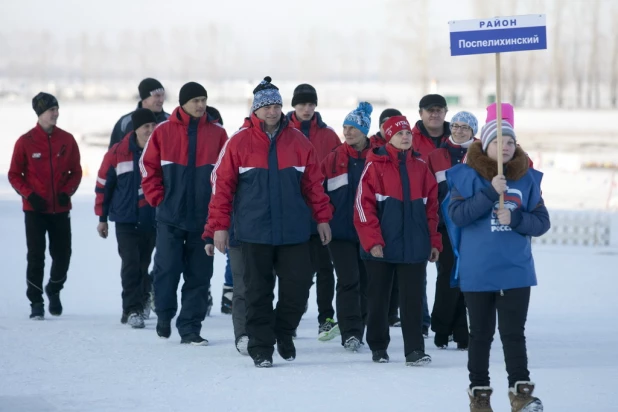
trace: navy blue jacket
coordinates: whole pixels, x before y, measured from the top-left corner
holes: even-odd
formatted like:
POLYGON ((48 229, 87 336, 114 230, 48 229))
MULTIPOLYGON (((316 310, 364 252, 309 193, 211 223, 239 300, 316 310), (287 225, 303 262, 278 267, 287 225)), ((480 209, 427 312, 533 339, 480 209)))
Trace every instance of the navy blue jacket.
POLYGON ((100 222, 107 222, 108 219, 117 223, 131 223, 143 230, 155 230, 155 210, 146 202, 141 185, 141 176, 138 163, 143 150, 138 146, 135 132, 130 132, 121 142, 117 143, 106 153, 98 173, 95 191, 96 195, 95 208, 95 214, 100 217, 100 222))
POLYGON ((337 147, 326 157, 321 166, 322 173, 325 177, 325 190, 334 208, 334 214, 330 225, 333 239, 359 243, 358 235, 354 226, 353 218, 356 193, 365 164, 366 157, 370 150, 369 140, 364 151, 359 152, 346 143, 337 147))
MULTIPOLYGON (((121 141, 126 134, 133 131, 132 116, 133 112, 124 115, 118 120, 113 129, 110 139, 109 148, 111 148, 115 144, 121 141)), ((157 123, 160 123, 168 119, 170 115, 164 111, 160 111, 162 112, 154 113, 155 117, 157 123)), ((137 109, 142 108, 142 102, 140 101, 137 106, 137 109)))

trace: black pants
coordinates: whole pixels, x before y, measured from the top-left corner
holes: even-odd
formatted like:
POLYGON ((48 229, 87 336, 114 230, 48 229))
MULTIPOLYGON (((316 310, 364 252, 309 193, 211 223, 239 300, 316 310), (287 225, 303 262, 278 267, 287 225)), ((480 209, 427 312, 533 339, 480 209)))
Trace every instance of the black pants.
POLYGON ((46 233, 49 238, 49 251, 52 261, 49 284, 49 292, 53 294, 62 290, 67 278, 71 254, 71 226, 69 212, 54 214, 48 214, 25 211, 25 221, 27 248, 27 296, 31 303, 43 303, 43 285, 45 261, 46 239, 46 233))
POLYGON ((148 271, 156 241, 156 230, 149 231, 139 230, 135 224, 120 223, 116 223, 115 229, 118 246, 118 252, 122 262, 121 267, 122 301, 123 312, 129 314, 135 312, 142 312, 144 303, 147 301, 149 295, 151 282, 148 271))
POLYGON ((399 287, 397 279, 397 275, 395 273, 392 288, 390 297, 389 312, 389 319, 399 318, 399 287))
POLYGON ((329 318, 334 319, 335 313, 333 306, 333 301, 335 294, 335 280, 331 258, 327 247, 322 244, 319 235, 312 235, 310 239, 311 259, 313 270, 316 275, 316 290, 318 310, 318 321, 321 325, 329 318))
POLYGON ((237 339, 244 335, 247 335, 246 328, 246 315, 245 292, 246 290, 244 280, 244 264, 241 247, 230 247, 228 250, 228 255, 230 259, 230 265, 233 281, 232 316, 235 339, 237 339))
POLYGON ((242 253, 245 269, 244 276, 246 312, 246 330, 249 337, 249 353, 254 358, 259 355, 272 356, 276 339, 291 339, 302 317, 309 294, 313 275, 309 242, 293 245, 275 246, 263 244, 242 243, 242 253), (275 279, 274 270, 278 278, 279 298, 275 309, 273 310, 275 279))
POLYGON ((503 347, 504 355, 508 377, 509 387, 513 387, 517 381, 530 381, 530 376, 527 366, 527 353, 524 333, 530 297, 530 287, 503 291, 504 297, 498 292, 464 292, 470 319, 470 338, 468 354, 468 363, 470 386, 490 386, 489 371, 490 350, 496 326, 496 311, 498 316, 499 332, 503 347))
POLYGON ((205 243, 201 238, 201 232, 190 232, 168 225, 159 223, 157 227, 156 250, 154 258, 154 277, 155 305, 158 322, 170 322, 176 314, 178 308, 177 291, 182 272, 184 281, 181 291, 181 309, 176 321, 176 326, 181 337, 186 337, 200 333, 203 321, 207 311, 210 282, 213 272, 213 265, 214 259, 206 254, 204 249, 205 243))
POLYGON ((422 301, 426 270, 426 262, 415 264, 397 264, 368 260, 365 262, 368 278, 367 293, 368 297, 367 342, 371 350, 387 350, 390 341, 388 315, 390 296, 393 281, 396 272, 399 286, 399 292, 401 323, 404 342, 404 351, 406 356, 416 350, 424 350, 424 339, 422 333, 422 326, 423 306, 422 301))
POLYGON ((356 337, 359 341, 363 340, 367 311, 367 274, 363 262, 360 258, 359 243, 339 240, 332 240, 328 245, 332 258, 337 278, 336 291, 336 306, 339 326, 341 331, 342 345, 349 337, 356 337))
POLYGON ((443 249, 436 264, 437 268, 437 276, 434 305, 431 316, 431 327, 433 331, 439 334, 449 335, 453 334, 455 342, 464 343, 468 343, 468 328, 465 302, 463 294, 459 288, 450 288, 450 281, 451 273, 454 262, 454 256, 449 237, 445 230, 440 230, 442 237, 443 249))

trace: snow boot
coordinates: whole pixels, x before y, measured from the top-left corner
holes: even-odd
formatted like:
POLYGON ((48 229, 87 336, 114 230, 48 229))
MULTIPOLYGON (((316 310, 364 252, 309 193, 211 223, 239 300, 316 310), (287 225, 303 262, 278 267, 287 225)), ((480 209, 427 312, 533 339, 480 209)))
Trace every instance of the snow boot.
POLYGON ((156 328, 156 332, 159 337, 164 339, 168 339, 171 335, 171 321, 167 321, 167 322, 160 320, 158 320, 156 328))
POLYGON ((230 286, 223 285, 223 290, 221 302, 221 313, 231 315, 232 313, 232 306, 233 288, 234 287, 230 286))
POLYGON ((59 291, 55 293, 50 293, 50 283, 45 288, 45 292, 48 296, 49 302, 48 310, 52 316, 61 316, 63 309, 59 295, 61 295, 59 291))
POLYGON ((373 362, 380 363, 388 363, 389 361, 389 356, 386 350, 374 350, 376 351, 372 351, 372 358, 373 362))
POLYGON ((446 349, 448 346, 449 340, 449 336, 446 334, 440 333, 436 333, 434 337, 434 343, 437 348, 442 349, 446 349))
POLYGON ((468 393, 470 400, 470 412, 493 412, 490 402, 490 398, 493 392, 492 388, 488 386, 476 386, 478 387, 469 388, 468 393))
POLYGON ((425 353, 421 350, 416 350, 407 355, 406 356, 406 366, 424 366, 431 363, 431 357, 425 353))
POLYGON ((389 318, 389 323, 390 327, 401 327, 401 321, 399 317, 398 316, 394 316, 389 318))
POLYGON ((349 338, 348 338, 343 345, 345 349, 346 350, 352 352, 358 352, 361 346, 361 343, 359 339, 353 336, 349 338))
POLYGON ((292 336, 288 337, 284 337, 277 340, 277 351, 281 357, 283 359, 287 361, 291 361, 295 360, 296 354, 296 350, 293 341, 292 336))
POLYGON ((235 345, 237 350, 240 354, 245 356, 249 356, 248 348, 249 338, 247 335, 243 335, 236 339, 236 343, 235 345))
POLYGON ((127 322, 132 328, 136 329, 140 329, 145 327, 144 319, 141 313, 136 312, 132 312, 128 317, 127 322))
POLYGON ((208 346, 209 342, 198 334, 192 334, 194 335, 189 335, 185 337, 181 338, 181 344, 186 344, 194 346, 208 346))
POLYGON ((270 368, 274 365, 273 364, 272 356, 267 355, 257 354, 254 358, 253 356, 254 365, 258 368, 270 368))
POLYGON ((542 402, 536 397, 532 396, 535 386, 534 382, 526 381, 519 381, 515 383, 514 388, 510 388, 508 393, 511 405, 512 412, 543 412, 543 407, 542 402))
POLYGON ((44 304, 42 303, 32 303, 31 306, 31 313, 29 317, 32 320, 44 320, 44 304))
POLYGON ((331 340, 340 335, 340 330, 338 324, 332 319, 328 318, 325 322, 319 325, 319 329, 318 340, 322 341, 326 341, 331 340))

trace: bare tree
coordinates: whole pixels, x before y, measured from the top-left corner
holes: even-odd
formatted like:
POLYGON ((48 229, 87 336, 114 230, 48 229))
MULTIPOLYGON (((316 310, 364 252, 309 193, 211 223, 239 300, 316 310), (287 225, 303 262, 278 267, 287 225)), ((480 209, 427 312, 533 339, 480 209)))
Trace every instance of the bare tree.
MULTIPOLYGON (((485 89, 487 85, 494 77, 494 70, 492 70, 493 55, 482 55, 474 57, 476 58, 475 62, 471 66, 472 77, 476 86, 476 95, 477 105, 481 106, 485 106, 485 89)), ((491 0, 474 0, 475 18, 484 18, 489 17, 493 14, 491 10, 495 10, 496 3, 491 0)))
MULTIPOLYGON (((614 24, 612 25, 613 39, 613 47, 611 63, 610 68, 610 96, 611 106, 614 108, 618 108, 618 25, 614 24)), ((618 5, 613 2, 612 19, 613 23, 618 21, 618 5)))
POLYGON ((600 81, 599 68, 600 66, 598 53, 600 33, 599 34, 600 23, 599 19, 601 6, 600 0, 593 0, 590 11, 591 15, 591 24, 588 26, 591 27, 591 45, 587 75, 587 106, 590 108, 598 108, 600 104, 600 81))
POLYGON ((564 48, 562 47, 563 21, 565 8, 568 7, 568 3, 563 2, 553 1, 555 21, 553 23, 553 36, 552 57, 551 70, 553 79, 550 81, 548 91, 549 98, 547 102, 551 105, 555 95, 555 104, 561 109, 564 105, 564 93, 567 86, 566 79, 566 73, 564 52, 564 48))

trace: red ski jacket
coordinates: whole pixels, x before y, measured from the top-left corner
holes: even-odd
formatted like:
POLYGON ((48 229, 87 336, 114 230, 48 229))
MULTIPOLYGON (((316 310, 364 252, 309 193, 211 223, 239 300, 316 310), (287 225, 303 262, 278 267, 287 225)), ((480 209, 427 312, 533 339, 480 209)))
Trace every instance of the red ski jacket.
POLYGON ((8 176, 11 185, 23 199, 23 211, 34 211, 27 199, 30 194, 35 193, 45 199, 47 206, 43 213, 59 213, 71 210, 71 203, 62 207, 58 202, 58 195, 62 193, 72 196, 77 190, 80 184, 82 176, 79 148, 73 136, 56 126, 49 135, 38 123, 34 128, 19 138, 15 144, 8 176))

